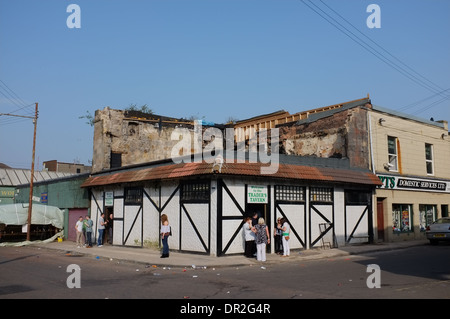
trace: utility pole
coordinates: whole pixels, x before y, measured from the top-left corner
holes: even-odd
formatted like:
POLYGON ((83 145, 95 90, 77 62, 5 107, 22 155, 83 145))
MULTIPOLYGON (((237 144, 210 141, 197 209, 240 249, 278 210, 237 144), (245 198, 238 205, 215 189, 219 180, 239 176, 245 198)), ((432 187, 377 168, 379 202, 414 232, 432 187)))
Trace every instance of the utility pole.
POLYGON ((38 113, 38 104, 36 101, 35 106, 35 113, 34 117, 28 116, 18 115, 6 113, 0 113, 0 116, 7 116, 27 118, 33 119, 34 127, 33 143, 32 156, 31 177, 30 180, 29 203, 28 211, 27 228, 27 241, 30 241, 31 218, 32 216, 32 201, 33 193, 34 171, 35 155, 36 137, 36 133, 38 113))
POLYGON ((34 126, 33 145, 32 156, 31 175, 30 180, 29 201, 28 213, 27 228, 27 241, 30 241, 31 237, 31 229, 32 207, 33 188, 34 176, 34 170, 35 158, 36 136, 37 121, 38 115, 38 104, 36 101, 35 106, 35 115, 33 119, 34 126))

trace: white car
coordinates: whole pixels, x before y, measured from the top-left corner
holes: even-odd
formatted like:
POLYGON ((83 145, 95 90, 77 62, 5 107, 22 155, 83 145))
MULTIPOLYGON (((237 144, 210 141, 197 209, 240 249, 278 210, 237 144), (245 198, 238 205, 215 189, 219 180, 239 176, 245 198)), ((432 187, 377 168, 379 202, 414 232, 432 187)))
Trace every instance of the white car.
POLYGON ((426 236, 428 240, 430 240, 431 245, 432 244, 436 244, 440 241, 450 241, 450 217, 446 217, 438 219, 436 221, 427 227, 426 232, 426 236))

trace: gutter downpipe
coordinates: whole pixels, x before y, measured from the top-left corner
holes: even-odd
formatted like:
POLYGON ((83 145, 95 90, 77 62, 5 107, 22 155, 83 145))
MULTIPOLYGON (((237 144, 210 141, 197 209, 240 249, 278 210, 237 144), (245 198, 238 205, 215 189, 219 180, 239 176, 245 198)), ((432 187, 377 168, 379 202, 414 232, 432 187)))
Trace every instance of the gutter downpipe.
POLYGON ((372 171, 375 175, 375 168, 374 159, 373 150, 372 133, 372 129, 371 120, 370 109, 368 112, 369 131, 369 139, 370 147, 371 165, 372 171))

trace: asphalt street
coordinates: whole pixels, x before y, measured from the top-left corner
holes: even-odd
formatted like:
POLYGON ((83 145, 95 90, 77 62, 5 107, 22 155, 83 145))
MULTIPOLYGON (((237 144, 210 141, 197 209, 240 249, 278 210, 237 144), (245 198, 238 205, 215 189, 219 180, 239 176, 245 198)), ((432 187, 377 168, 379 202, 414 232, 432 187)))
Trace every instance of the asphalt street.
POLYGON ((39 247, 0 247, 0 299, 45 299, 49 298, 70 299, 177 299, 185 300, 208 299, 262 300, 269 299, 401 299, 450 299, 450 244, 442 244, 437 246, 427 245, 416 246, 399 250, 374 252, 364 254, 312 260, 293 259, 289 262, 254 263, 240 266, 212 267, 174 267, 129 262, 55 250, 40 249, 39 247), (375 277, 376 271, 367 267, 376 264, 379 268, 378 277, 375 277), (375 279, 379 280, 379 288, 370 288, 370 283, 375 284, 375 279))

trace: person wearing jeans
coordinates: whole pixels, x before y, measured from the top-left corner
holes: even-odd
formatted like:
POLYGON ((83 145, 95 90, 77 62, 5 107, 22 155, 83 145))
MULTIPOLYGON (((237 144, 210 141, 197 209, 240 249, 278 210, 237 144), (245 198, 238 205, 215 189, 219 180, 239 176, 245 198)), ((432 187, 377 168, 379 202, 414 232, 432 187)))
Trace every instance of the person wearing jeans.
POLYGON ((92 230, 93 222, 87 214, 85 217, 84 223, 86 231, 86 246, 87 248, 91 248, 92 246, 92 230))
POLYGON ((161 231, 160 231, 162 239, 163 248, 163 252, 161 258, 168 258, 169 256, 169 251, 168 238, 170 235, 171 230, 171 226, 169 225, 168 218, 166 214, 162 214, 164 215, 161 215, 161 231))
POLYGON ((103 239, 103 235, 105 228, 106 222, 105 224, 104 217, 104 213, 102 213, 101 216, 98 221, 98 231, 99 235, 97 245, 99 246, 97 247, 102 247, 103 239))

